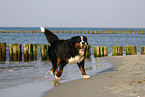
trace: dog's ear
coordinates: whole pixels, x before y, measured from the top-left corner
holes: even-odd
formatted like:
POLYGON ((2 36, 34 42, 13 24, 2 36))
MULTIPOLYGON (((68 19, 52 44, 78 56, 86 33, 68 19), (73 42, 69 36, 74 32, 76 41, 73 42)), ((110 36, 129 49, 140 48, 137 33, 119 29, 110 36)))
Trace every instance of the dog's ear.
POLYGON ((75 38, 73 36, 72 38, 67 40, 68 45, 73 46, 75 42, 75 38))

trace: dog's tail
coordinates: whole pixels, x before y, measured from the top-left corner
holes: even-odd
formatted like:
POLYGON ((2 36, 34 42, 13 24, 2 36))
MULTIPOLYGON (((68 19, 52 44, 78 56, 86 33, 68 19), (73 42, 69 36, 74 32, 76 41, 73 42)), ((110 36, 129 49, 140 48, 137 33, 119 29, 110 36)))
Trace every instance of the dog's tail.
POLYGON ((45 35, 47 39, 47 40, 50 44, 54 42, 55 40, 59 40, 57 36, 47 29, 43 28, 45 27, 40 27, 41 30, 45 35))

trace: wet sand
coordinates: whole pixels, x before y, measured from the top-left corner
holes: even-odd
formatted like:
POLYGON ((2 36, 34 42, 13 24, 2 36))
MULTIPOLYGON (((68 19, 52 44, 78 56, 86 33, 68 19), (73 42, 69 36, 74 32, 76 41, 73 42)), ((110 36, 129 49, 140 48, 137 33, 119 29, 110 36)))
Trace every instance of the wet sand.
POLYGON ((84 80, 84 79, 77 80, 68 82, 61 84, 58 86, 47 92, 46 92, 44 97, 145 97, 145 56, 143 55, 132 55, 128 56, 112 56, 102 58, 105 59, 109 62, 114 64, 114 67, 111 69, 104 72, 102 72, 96 75, 91 77, 91 79, 84 80))

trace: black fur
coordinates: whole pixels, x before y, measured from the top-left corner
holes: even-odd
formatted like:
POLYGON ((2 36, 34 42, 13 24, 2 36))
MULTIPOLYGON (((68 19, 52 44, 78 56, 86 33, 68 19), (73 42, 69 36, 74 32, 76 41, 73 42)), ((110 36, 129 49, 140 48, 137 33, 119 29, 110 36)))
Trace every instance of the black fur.
POLYGON ((69 63, 69 59, 74 57, 78 55, 80 55, 79 50, 83 49, 84 51, 84 55, 82 57, 84 58, 79 62, 77 62, 77 64, 82 73, 82 75, 86 75, 84 67, 84 63, 85 55, 87 47, 85 44, 84 46, 85 43, 88 44, 87 39, 87 37, 83 36, 79 37, 81 36, 77 36, 70 38, 72 39, 63 40, 59 40, 59 38, 57 36, 47 29, 46 28, 44 32, 47 39, 50 44, 51 44, 48 51, 49 57, 52 63, 52 74, 56 76, 55 77, 59 78, 62 75, 64 66, 69 63), (80 45, 81 37, 83 38, 84 43, 82 43, 83 45, 80 45))
POLYGON ((59 40, 57 36, 50 31, 46 29, 45 30, 45 34, 47 39, 49 43, 53 43, 55 40, 59 40))

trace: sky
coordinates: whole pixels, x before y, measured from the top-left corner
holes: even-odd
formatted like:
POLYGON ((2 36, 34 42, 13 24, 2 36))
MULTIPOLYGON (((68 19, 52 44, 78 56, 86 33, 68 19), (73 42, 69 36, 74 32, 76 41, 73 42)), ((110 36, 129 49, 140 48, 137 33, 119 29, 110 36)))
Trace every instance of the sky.
POLYGON ((48 27, 96 27, 119 28, 117 27, 124 28, 145 28, 145 0, 0 0, 0 27, 37 27, 41 26, 48 27))

